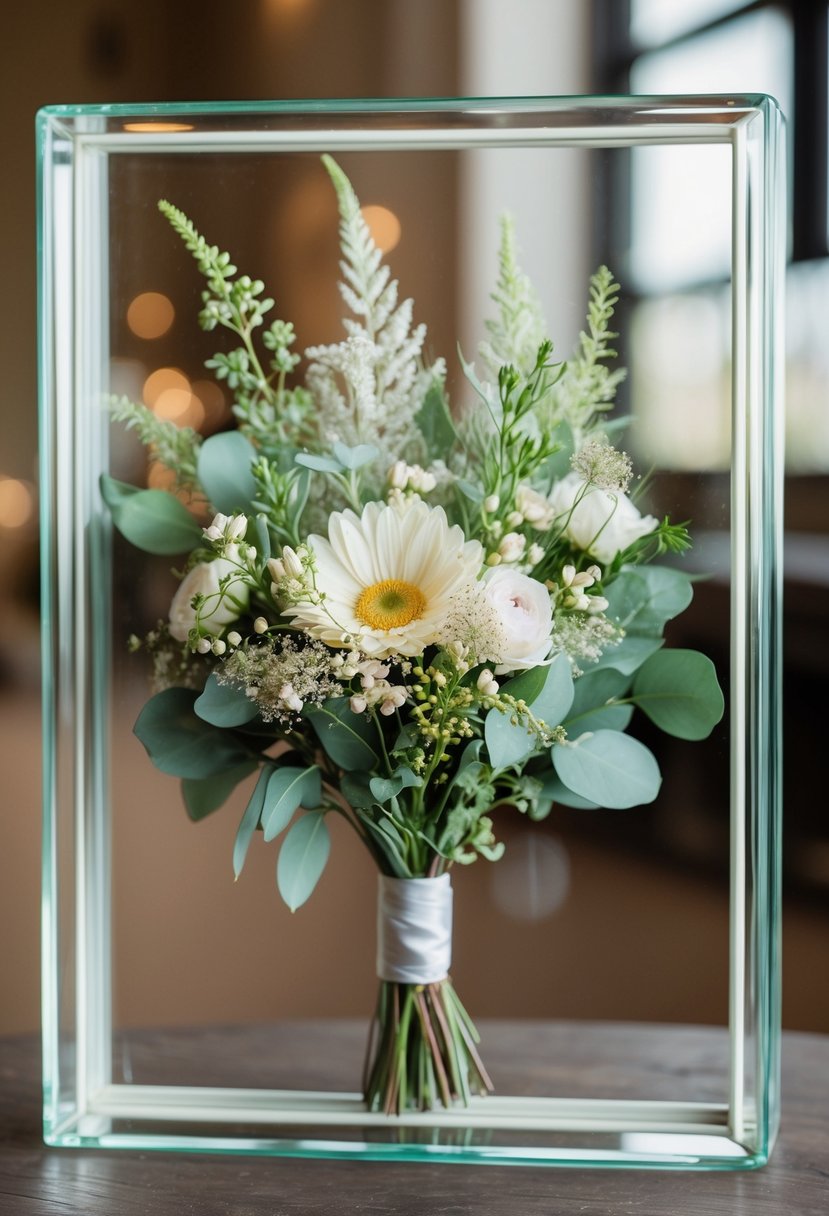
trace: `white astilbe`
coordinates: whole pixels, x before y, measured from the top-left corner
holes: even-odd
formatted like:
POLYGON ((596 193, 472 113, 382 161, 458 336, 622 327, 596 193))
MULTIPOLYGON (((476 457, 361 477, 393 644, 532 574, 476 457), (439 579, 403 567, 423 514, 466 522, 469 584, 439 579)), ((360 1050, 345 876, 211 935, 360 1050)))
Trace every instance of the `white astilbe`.
POLYGON ((514 222, 509 214, 501 216, 501 239, 498 258, 499 272, 497 283, 490 297, 498 307, 497 319, 484 321, 490 338, 479 345, 479 354, 490 377, 497 381, 499 367, 509 363, 525 376, 534 370, 539 347, 547 337, 546 326, 539 299, 529 278, 518 265, 514 222))
POLYGON ((413 301, 409 299, 398 305, 398 283, 392 279, 360 210, 360 203, 347 177, 329 156, 322 157, 335 188, 340 212, 341 272, 340 293, 354 316, 343 319, 348 337, 338 344, 310 347, 305 352, 310 364, 306 383, 316 399, 319 432, 329 440, 336 439, 349 445, 367 443, 376 446, 388 464, 405 450, 408 458, 421 456, 422 438, 414 420, 430 384, 446 375, 443 360, 424 368, 421 357, 426 334, 425 324, 412 328, 413 301))

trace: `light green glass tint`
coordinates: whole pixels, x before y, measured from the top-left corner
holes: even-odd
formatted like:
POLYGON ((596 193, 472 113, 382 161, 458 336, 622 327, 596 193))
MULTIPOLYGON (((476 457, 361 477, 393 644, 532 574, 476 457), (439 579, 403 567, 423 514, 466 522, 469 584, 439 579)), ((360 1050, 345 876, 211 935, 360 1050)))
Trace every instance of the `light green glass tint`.
MULTIPOLYGON (((742 1169, 766 1161, 778 1121, 781 419, 784 172, 782 120, 765 96, 707 97, 508 99, 49 108, 39 114, 45 788, 43 956, 45 1133, 48 1144, 396 1159, 742 1169), (234 888, 228 835, 224 869, 210 872, 209 824, 191 825, 176 808, 176 784, 151 770, 129 728, 147 694, 124 644, 167 612, 172 558, 139 559, 113 531, 98 491, 99 475, 152 478, 130 437, 111 424, 105 402, 112 392, 143 398, 161 415, 211 432, 231 425, 228 402, 201 367, 220 342, 197 331, 198 283, 189 263, 156 215, 157 199, 170 196, 251 274, 270 257, 280 314, 294 318, 303 346, 337 337, 336 214, 318 159, 325 152, 341 161, 365 203, 383 207, 399 220, 393 264, 439 352, 475 351, 494 275, 497 215, 510 210, 560 352, 567 353, 581 328, 583 289, 595 259, 607 257, 626 291, 631 287, 627 235, 604 215, 600 248, 593 248, 590 208, 609 172, 626 171, 640 148, 668 175, 701 150, 713 153, 719 203, 716 224, 730 248, 730 293, 683 303, 679 329, 693 329, 698 308, 729 371, 720 388, 730 418, 682 464, 669 428, 658 424, 661 366, 632 367, 631 413, 647 426, 664 510, 673 510, 671 470, 706 468, 696 565, 710 572, 725 648, 719 674, 729 677, 728 720, 693 771, 722 775, 710 796, 723 805, 721 858, 730 857, 729 893, 694 940, 652 940, 651 1002, 642 1016, 627 1006, 597 1005, 593 1018, 683 1021, 682 1011, 658 1003, 660 969, 677 952, 687 972, 722 965, 712 1029, 675 1028, 672 1041, 700 1065, 673 1082, 667 1060, 634 1069, 629 1052, 616 1057, 599 1023, 566 1033, 549 1018, 570 1016, 557 999, 570 987, 557 910, 584 906, 632 969, 649 930, 672 914, 671 882, 645 925, 579 887, 576 845, 563 849, 552 836, 516 838, 485 898, 494 981, 479 995, 474 1017, 545 1018, 536 1038, 491 1029, 500 1092, 465 1109, 393 1120, 366 1112, 356 1094, 364 1029, 352 1019, 373 987, 368 890, 335 864, 325 882, 342 882, 340 936, 312 937, 313 919, 250 915, 237 942, 219 944, 216 932, 254 888, 258 853, 234 888), (208 1030, 184 1032, 180 1051, 136 1026, 199 1025, 200 1001, 220 997, 229 1022, 245 1022, 242 956, 259 950, 276 1023, 238 1028, 239 1055, 218 1052, 208 1030), (344 961, 353 1002, 333 1035, 327 1022, 325 975, 344 961), (168 850, 180 855, 175 881, 157 880, 168 850), (523 878, 533 865, 550 880, 537 898, 523 878), (530 974, 543 985, 522 1003, 517 995, 530 974), (622 1069, 630 1097, 614 1097, 613 1075, 622 1069), (321 1062, 313 1075, 301 1065, 309 1055, 321 1062), (193 998, 176 1005, 176 982, 193 998)), ((662 232, 670 184, 642 197, 640 222, 662 232)), ((635 323, 665 346, 676 339, 670 312, 642 312, 635 323)), ((630 1027, 621 1040, 648 1057, 649 1030, 630 1027)), ((656 805, 676 825, 682 809, 669 789, 656 805)), ((601 956, 601 941, 578 959, 582 973, 601 956)), ((594 989, 604 1000, 615 988, 600 972, 594 989)), ((449 392, 462 393, 462 377, 452 361, 449 392)), ((482 864, 468 882, 490 883, 482 864)))

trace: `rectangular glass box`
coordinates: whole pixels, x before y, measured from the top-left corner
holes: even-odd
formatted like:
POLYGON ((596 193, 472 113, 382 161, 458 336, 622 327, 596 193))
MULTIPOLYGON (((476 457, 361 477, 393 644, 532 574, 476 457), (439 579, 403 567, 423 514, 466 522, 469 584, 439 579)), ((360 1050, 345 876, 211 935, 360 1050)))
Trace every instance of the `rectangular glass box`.
MULTIPOLYGON (((43 1017, 45 1138, 49 1145, 447 1161, 746 1169, 768 1160, 779 1119, 780 572, 782 455, 781 374, 785 180, 782 117, 767 96, 366 101, 50 107, 38 115, 41 438, 44 702, 43 1017), (476 348, 498 240, 491 225, 500 209, 514 210, 526 263, 568 342, 583 314, 579 293, 596 258, 612 259, 637 332, 644 333, 656 298, 647 285, 677 247, 699 240, 722 358, 715 375, 725 410, 711 445, 702 442, 705 410, 696 428, 648 403, 649 346, 634 348, 631 409, 648 413, 641 454, 698 482, 702 570, 716 570, 726 651, 720 675, 728 684, 726 725, 701 762, 720 776, 725 911, 710 938, 700 939, 693 966, 727 958, 720 1029, 683 1026, 691 1018, 655 1000, 669 947, 655 955, 652 1020, 680 1023, 669 1029, 537 1019, 548 1007, 505 995, 491 1032, 492 1058, 502 1072, 498 1092, 463 1109, 390 1118, 364 1111, 350 1067, 361 1052, 360 997, 330 1005, 323 979, 299 982, 299 961, 280 942, 261 970, 282 969, 272 1025, 245 1025, 243 990, 220 1032, 206 1023, 199 1001, 209 981, 233 987, 238 959, 264 929, 252 916, 239 949, 202 955, 197 935, 181 930, 185 907, 197 903, 209 939, 213 876, 200 887, 200 858, 182 860, 180 886, 155 877, 175 818, 158 810, 170 793, 159 779, 138 792, 130 727, 143 694, 124 641, 156 620, 165 563, 138 565, 115 535, 98 490, 101 473, 125 474, 137 458, 112 425, 106 399, 146 383, 152 366, 175 367, 196 337, 197 277, 185 254, 166 243, 155 203, 170 196, 245 267, 271 266, 279 301, 292 300, 303 343, 334 340, 335 213, 320 194, 322 153, 340 159, 365 202, 394 200, 410 245, 403 289, 435 326, 443 351, 476 348), (130 300, 164 282, 173 254, 181 256, 170 293, 187 315, 171 346, 142 346, 127 318, 130 300), (192 1007, 169 996, 177 979, 194 993, 192 1007), (162 962, 168 934, 181 966, 162 962)), ((343 950, 367 992, 370 918, 347 925, 319 965, 323 973, 343 950)), ((540 925, 533 967, 567 985, 553 931, 540 925)), ((186 371, 195 400, 199 362, 216 347, 197 348, 186 371)), ((649 919, 655 924, 670 912, 670 885, 649 919)), ((632 964, 637 948, 630 926, 623 947, 632 964)), ((204 829, 184 824, 187 847, 204 829)), ((213 408, 205 388, 200 418, 213 408)), ((701 337, 689 332, 691 359, 701 337)))

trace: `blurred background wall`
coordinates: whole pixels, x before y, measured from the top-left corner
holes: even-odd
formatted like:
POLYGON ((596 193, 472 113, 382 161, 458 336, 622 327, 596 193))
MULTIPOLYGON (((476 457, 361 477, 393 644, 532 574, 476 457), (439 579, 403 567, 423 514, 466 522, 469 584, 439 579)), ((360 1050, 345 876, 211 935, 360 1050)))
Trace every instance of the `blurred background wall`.
MULTIPOLYGON (((43 104, 312 97, 553 95, 586 92, 773 92, 790 116, 793 267, 789 279, 789 444, 786 649, 786 805, 785 1024, 829 1032, 825 954, 829 933, 829 840, 822 783, 823 690, 829 659, 825 625, 829 600, 829 363, 823 331, 826 296, 826 8, 729 0, 511 0, 250 0, 246 3, 76 0, 72 5, 42 2, 6 11, 3 44, 4 162, 0 212, 6 286, 0 298, 3 380, 0 395, 0 810, 0 1033, 35 1029, 39 1019, 39 778, 35 290, 34 112, 43 104)), ((436 258, 458 270, 447 293, 435 292, 411 234, 427 219, 415 215, 391 261, 404 293, 429 302, 428 317, 448 354, 456 336, 473 351, 494 272, 494 223, 507 201, 517 211, 518 230, 539 233, 532 258, 557 270, 539 286, 558 351, 567 354, 581 325, 587 273, 612 248, 625 293, 623 355, 632 368, 630 398, 646 424, 637 457, 657 468, 672 510, 692 502, 714 568, 727 435, 727 304, 721 287, 727 270, 713 217, 708 240, 693 244, 702 206, 716 216, 718 168, 679 150, 680 164, 633 157, 622 174, 595 172, 576 154, 562 179, 540 180, 519 161, 509 182, 487 163, 470 166, 446 184, 446 207, 427 221, 436 258), (665 189, 662 225, 643 225, 641 199, 665 189), (458 231, 454 209, 469 219, 458 231)), ((559 812, 541 828, 505 822, 508 853, 496 868, 480 862, 465 875, 457 913, 456 976, 477 1014, 722 1022, 725 1018, 727 837, 724 774, 716 757, 705 771, 680 748, 665 759, 667 796, 652 811, 608 815, 559 812)), ((122 725, 115 796, 116 1015, 121 1026, 263 1019, 288 1014, 361 1013, 370 1003, 372 949, 345 951, 337 920, 346 906, 354 932, 372 928, 372 873, 345 837, 314 900, 293 919, 277 904, 270 852, 256 849, 240 884, 227 881, 236 810, 193 827, 128 733, 146 689, 127 680, 119 691, 122 725), (276 976, 278 951, 288 951, 290 983, 276 976)), ((271 251, 304 341, 319 341, 338 318, 308 286, 289 241, 271 251)), ((728 572, 701 591, 684 640, 725 657, 728 572)), ((147 361, 125 325, 127 297, 114 325, 139 391, 146 372, 196 336, 192 312, 147 361)), ((306 201, 288 214, 326 254, 321 273, 331 287, 335 270, 332 200, 306 201)), ((158 289, 165 269, 140 245, 119 264, 124 284, 158 289)), ((274 223, 267 199, 251 199, 245 222, 274 223)), ((239 231, 240 245, 263 246, 250 232, 239 231)))

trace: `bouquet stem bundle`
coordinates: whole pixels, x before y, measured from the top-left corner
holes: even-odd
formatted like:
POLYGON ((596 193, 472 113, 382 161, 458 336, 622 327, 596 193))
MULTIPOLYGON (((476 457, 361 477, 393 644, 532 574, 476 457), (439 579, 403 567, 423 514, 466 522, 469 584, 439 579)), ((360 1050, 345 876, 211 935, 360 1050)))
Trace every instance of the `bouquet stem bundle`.
POLYGON ((381 980, 367 1051, 363 1085, 366 1103, 369 1109, 391 1115, 411 1110, 430 1110, 442 1106, 449 1109, 456 1100, 468 1105, 471 1095, 492 1092, 493 1085, 478 1052, 479 1033, 456 993, 451 978, 421 986, 381 980))

